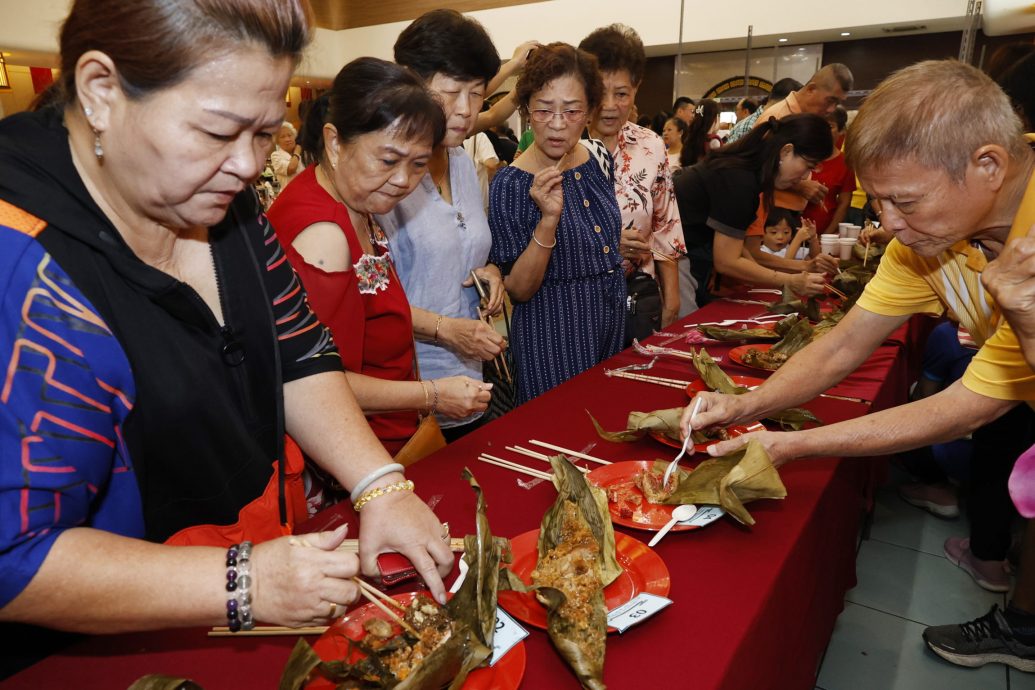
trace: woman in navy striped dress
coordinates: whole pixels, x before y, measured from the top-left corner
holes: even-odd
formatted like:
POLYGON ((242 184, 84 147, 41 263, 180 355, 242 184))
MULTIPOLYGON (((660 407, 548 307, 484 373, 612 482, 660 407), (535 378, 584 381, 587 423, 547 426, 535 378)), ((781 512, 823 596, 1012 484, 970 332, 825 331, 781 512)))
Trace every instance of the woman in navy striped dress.
POLYGON ((624 329, 626 290, 619 251, 621 219, 614 191, 611 157, 601 143, 579 140, 589 113, 600 102, 602 84, 594 57, 567 44, 554 43, 534 51, 515 90, 519 106, 531 120, 536 142, 511 165, 498 171, 490 191, 489 221, 493 242, 490 261, 503 269, 506 289, 515 305, 511 335, 513 352, 518 371, 517 403, 526 402, 620 351, 624 329))

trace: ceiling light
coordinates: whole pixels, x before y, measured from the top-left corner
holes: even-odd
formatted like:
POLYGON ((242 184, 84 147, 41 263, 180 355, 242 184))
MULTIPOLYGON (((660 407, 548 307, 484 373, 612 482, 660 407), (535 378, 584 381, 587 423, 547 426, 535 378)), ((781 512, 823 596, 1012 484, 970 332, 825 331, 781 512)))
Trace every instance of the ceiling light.
POLYGON ((779 38, 778 40, 779 42, 784 43, 788 41, 788 38, 779 38))
POLYGON ((846 32, 842 32, 839 34, 843 37, 850 36, 851 34, 851 32, 850 32, 844 31, 846 32))

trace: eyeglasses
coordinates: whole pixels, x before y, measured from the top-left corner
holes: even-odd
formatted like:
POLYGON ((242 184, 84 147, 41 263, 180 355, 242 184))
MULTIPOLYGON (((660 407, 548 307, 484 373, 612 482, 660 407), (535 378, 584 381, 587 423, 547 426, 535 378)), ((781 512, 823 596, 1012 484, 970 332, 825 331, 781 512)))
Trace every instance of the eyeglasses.
POLYGON ((530 116, 532 120, 538 123, 545 123, 552 122, 556 116, 560 116, 565 122, 572 123, 576 123, 585 117, 587 111, 581 110, 574 110, 554 111, 546 109, 530 110, 530 116))

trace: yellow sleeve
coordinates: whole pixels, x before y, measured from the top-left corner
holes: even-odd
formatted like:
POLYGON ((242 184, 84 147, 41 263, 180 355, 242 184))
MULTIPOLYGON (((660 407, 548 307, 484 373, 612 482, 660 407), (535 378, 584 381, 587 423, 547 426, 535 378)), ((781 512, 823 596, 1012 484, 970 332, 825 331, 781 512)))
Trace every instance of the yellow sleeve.
MULTIPOLYGON (((917 313, 939 316, 944 312, 944 302, 925 277, 933 273, 931 265, 897 240, 892 240, 880 262, 877 272, 867 285, 857 304, 866 310, 884 316, 902 316, 917 313)), ((932 278, 939 279, 937 273, 932 278)))
POLYGON ((966 369, 962 379, 963 385, 971 391, 988 397, 1002 400, 1035 401, 1035 374, 1025 360, 1021 348, 1011 327, 1004 319, 1002 323, 980 349, 966 369))

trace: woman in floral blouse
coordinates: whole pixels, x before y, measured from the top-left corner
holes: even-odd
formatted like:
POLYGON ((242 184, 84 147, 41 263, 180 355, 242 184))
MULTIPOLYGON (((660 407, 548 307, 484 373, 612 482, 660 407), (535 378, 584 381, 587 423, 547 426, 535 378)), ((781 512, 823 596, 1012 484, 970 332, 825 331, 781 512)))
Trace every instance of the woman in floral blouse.
POLYGON ((330 329, 340 351, 349 382, 376 435, 391 454, 396 454, 417 429, 419 411, 462 418, 485 409, 490 398, 481 381, 461 375, 422 381, 415 376, 413 335, 409 301, 391 263, 386 236, 373 220, 373 215, 386 213, 415 188, 426 173, 431 152, 446 132, 442 108, 414 74, 394 64, 372 58, 361 58, 343 67, 329 92, 312 106, 303 127, 301 145, 309 165, 276 200, 268 214, 287 256, 304 283, 313 311, 330 329))
POLYGON ((692 288, 681 292, 676 260, 684 251, 679 213, 675 200, 665 144, 657 133, 628 121, 645 70, 646 58, 642 42, 633 29, 617 24, 593 31, 578 46, 597 57, 604 85, 603 101, 593 115, 589 128, 592 137, 601 140, 614 159, 614 182, 622 220, 621 254, 626 275, 638 269, 657 277, 664 301, 661 324, 666 327, 681 314, 688 314, 693 308, 680 310, 681 299, 693 300, 692 288))

